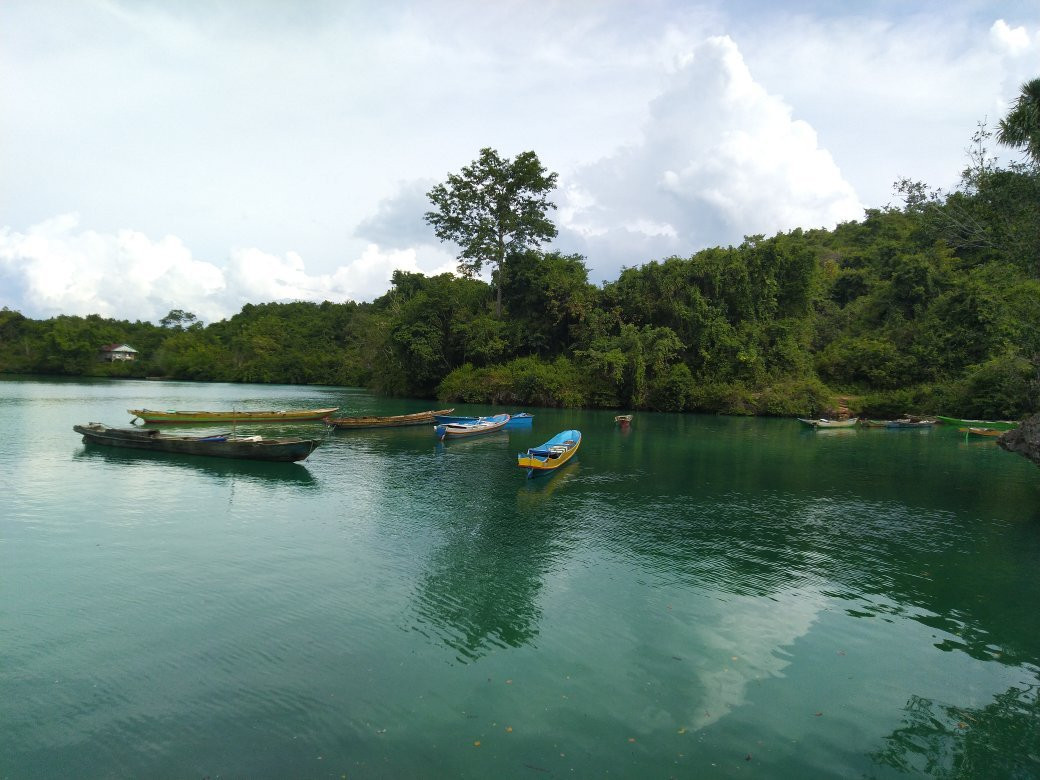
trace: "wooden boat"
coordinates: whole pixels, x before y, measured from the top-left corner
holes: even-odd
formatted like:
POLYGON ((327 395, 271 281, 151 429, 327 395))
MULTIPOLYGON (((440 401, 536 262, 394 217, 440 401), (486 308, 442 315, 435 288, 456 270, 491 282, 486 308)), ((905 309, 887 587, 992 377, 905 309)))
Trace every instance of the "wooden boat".
POLYGON ((399 427, 434 423, 436 415, 443 415, 450 414, 454 409, 445 409, 441 410, 429 410, 410 414, 389 416, 373 416, 341 417, 337 418, 327 417, 323 420, 328 426, 338 429, 355 429, 399 427))
POLYGON ((290 462, 304 460, 320 443, 319 439, 283 438, 264 438, 260 436, 235 436, 228 434, 193 436, 165 434, 154 428, 115 428, 94 422, 84 425, 74 425, 73 429, 82 435, 85 442, 98 445, 191 455, 241 459, 290 462))
POLYGON ((970 436, 983 437, 997 437, 1003 434, 1006 431, 998 429, 981 427, 966 427, 962 428, 958 428, 958 431, 964 433, 966 438, 970 436))
MULTIPOLYGON (((531 428, 533 424, 533 415, 523 412, 510 414, 510 419, 504 428, 511 429, 531 428)), ((471 423, 483 419, 488 419, 487 417, 467 416, 458 416, 447 414, 435 413, 434 418, 435 423, 439 424, 450 423, 471 423)))
POLYGON ((632 422, 633 416, 631 413, 626 415, 618 415, 614 417, 614 422, 622 426, 627 426, 632 422))
POLYGON ((898 419, 885 421, 885 427, 890 428, 928 428, 935 425, 936 420, 928 419, 922 419, 902 418, 898 419))
POLYGON ((832 420, 825 418, 813 419, 797 418, 801 423, 813 428, 851 428, 857 426, 858 419, 854 417, 842 420, 832 420))
POLYGON ((475 422, 453 423, 443 423, 435 426, 435 435, 442 440, 449 438, 458 438, 489 433, 503 429, 509 421, 510 415, 506 414, 501 414, 495 416, 479 419, 475 422))
POLYGON ((960 428, 982 428, 1002 431, 1017 428, 1020 423, 1016 421, 995 421, 964 419, 941 416, 936 415, 936 419, 942 423, 960 428))
POLYGON ((234 410, 230 411, 179 411, 175 410, 161 411, 142 409, 128 409, 130 414, 148 424, 215 423, 225 423, 230 424, 260 422, 295 422, 318 421, 337 411, 338 407, 333 408, 275 411, 268 410, 262 411, 234 410))
POLYGON ((859 421, 859 425, 863 427, 874 428, 884 428, 888 427, 889 420, 861 419, 859 421))
POLYGON ((581 442, 581 432, 577 430, 565 430, 557 434, 539 447, 528 449, 526 453, 517 454, 517 466, 526 469, 528 478, 553 471, 563 465, 577 453, 581 442))

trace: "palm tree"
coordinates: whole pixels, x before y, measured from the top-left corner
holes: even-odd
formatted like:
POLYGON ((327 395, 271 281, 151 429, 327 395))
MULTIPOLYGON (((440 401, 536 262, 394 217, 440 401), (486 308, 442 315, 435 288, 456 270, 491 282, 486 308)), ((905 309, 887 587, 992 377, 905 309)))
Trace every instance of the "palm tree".
POLYGON ((1003 145, 1015 148, 1024 148, 1034 162, 1040 164, 1040 78, 1036 78, 1022 85, 1021 92, 1007 116, 998 123, 997 141, 1003 145))

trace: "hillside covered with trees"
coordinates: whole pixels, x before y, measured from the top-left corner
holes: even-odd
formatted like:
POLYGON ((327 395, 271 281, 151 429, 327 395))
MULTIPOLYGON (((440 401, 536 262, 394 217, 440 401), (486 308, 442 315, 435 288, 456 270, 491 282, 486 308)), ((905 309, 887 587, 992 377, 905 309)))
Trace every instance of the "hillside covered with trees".
POLYGON ((777 415, 825 415, 845 395, 853 411, 879 416, 936 412, 968 417, 1019 418, 1040 408, 1040 79, 1023 86, 1023 95, 995 134, 997 142, 1026 151, 1026 161, 999 168, 988 154, 991 133, 980 127, 958 189, 944 194, 912 180, 898 184, 901 205, 868 210, 862 219, 827 230, 797 230, 624 269, 617 279, 599 286, 590 283, 584 257, 538 248, 556 234, 545 217, 545 194, 555 180, 529 152, 510 162, 485 149, 475 165, 430 193, 437 210, 426 215, 438 234, 464 247, 459 263, 471 276, 394 273, 391 289, 372 303, 266 303, 247 306, 227 320, 203 325, 190 313, 174 310, 159 324, 70 316, 34 321, 6 308, 0 311, 0 372, 89 376, 160 376, 194 380, 363 386, 385 394, 514 406, 553 405, 777 415), (530 189, 515 209, 534 210, 510 224, 493 208, 469 223, 453 197, 466 197, 467 175, 501 176, 503 197, 516 197, 518 180, 530 189), (127 342, 140 352, 141 360, 116 365, 97 362, 100 345, 127 342), (472 277, 483 261, 493 269, 491 284, 472 277))

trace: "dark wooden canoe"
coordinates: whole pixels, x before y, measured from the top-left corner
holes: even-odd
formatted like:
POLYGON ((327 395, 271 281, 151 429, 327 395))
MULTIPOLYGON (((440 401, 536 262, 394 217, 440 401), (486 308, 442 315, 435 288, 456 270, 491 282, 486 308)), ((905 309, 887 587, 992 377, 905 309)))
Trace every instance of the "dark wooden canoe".
POLYGON ((115 428, 93 422, 86 425, 74 425, 73 429, 82 435, 85 442, 97 445, 191 455, 241 459, 290 462, 303 460, 320 444, 320 440, 293 438, 264 438, 260 436, 236 436, 225 434, 206 436, 188 436, 161 433, 158 429, 142 428, 115 428))

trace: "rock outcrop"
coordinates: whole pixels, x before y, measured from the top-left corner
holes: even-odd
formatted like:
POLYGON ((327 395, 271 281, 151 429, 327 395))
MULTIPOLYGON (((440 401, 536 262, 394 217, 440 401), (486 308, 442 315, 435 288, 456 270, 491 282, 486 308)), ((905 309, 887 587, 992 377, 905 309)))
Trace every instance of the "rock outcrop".
POLYGON ((1040 467, 1040 413, 1024 421, 1019 427, 1004 433, 997 439, 997 443, 1007 451, 1017 453, 1031 460, 1040 467))

